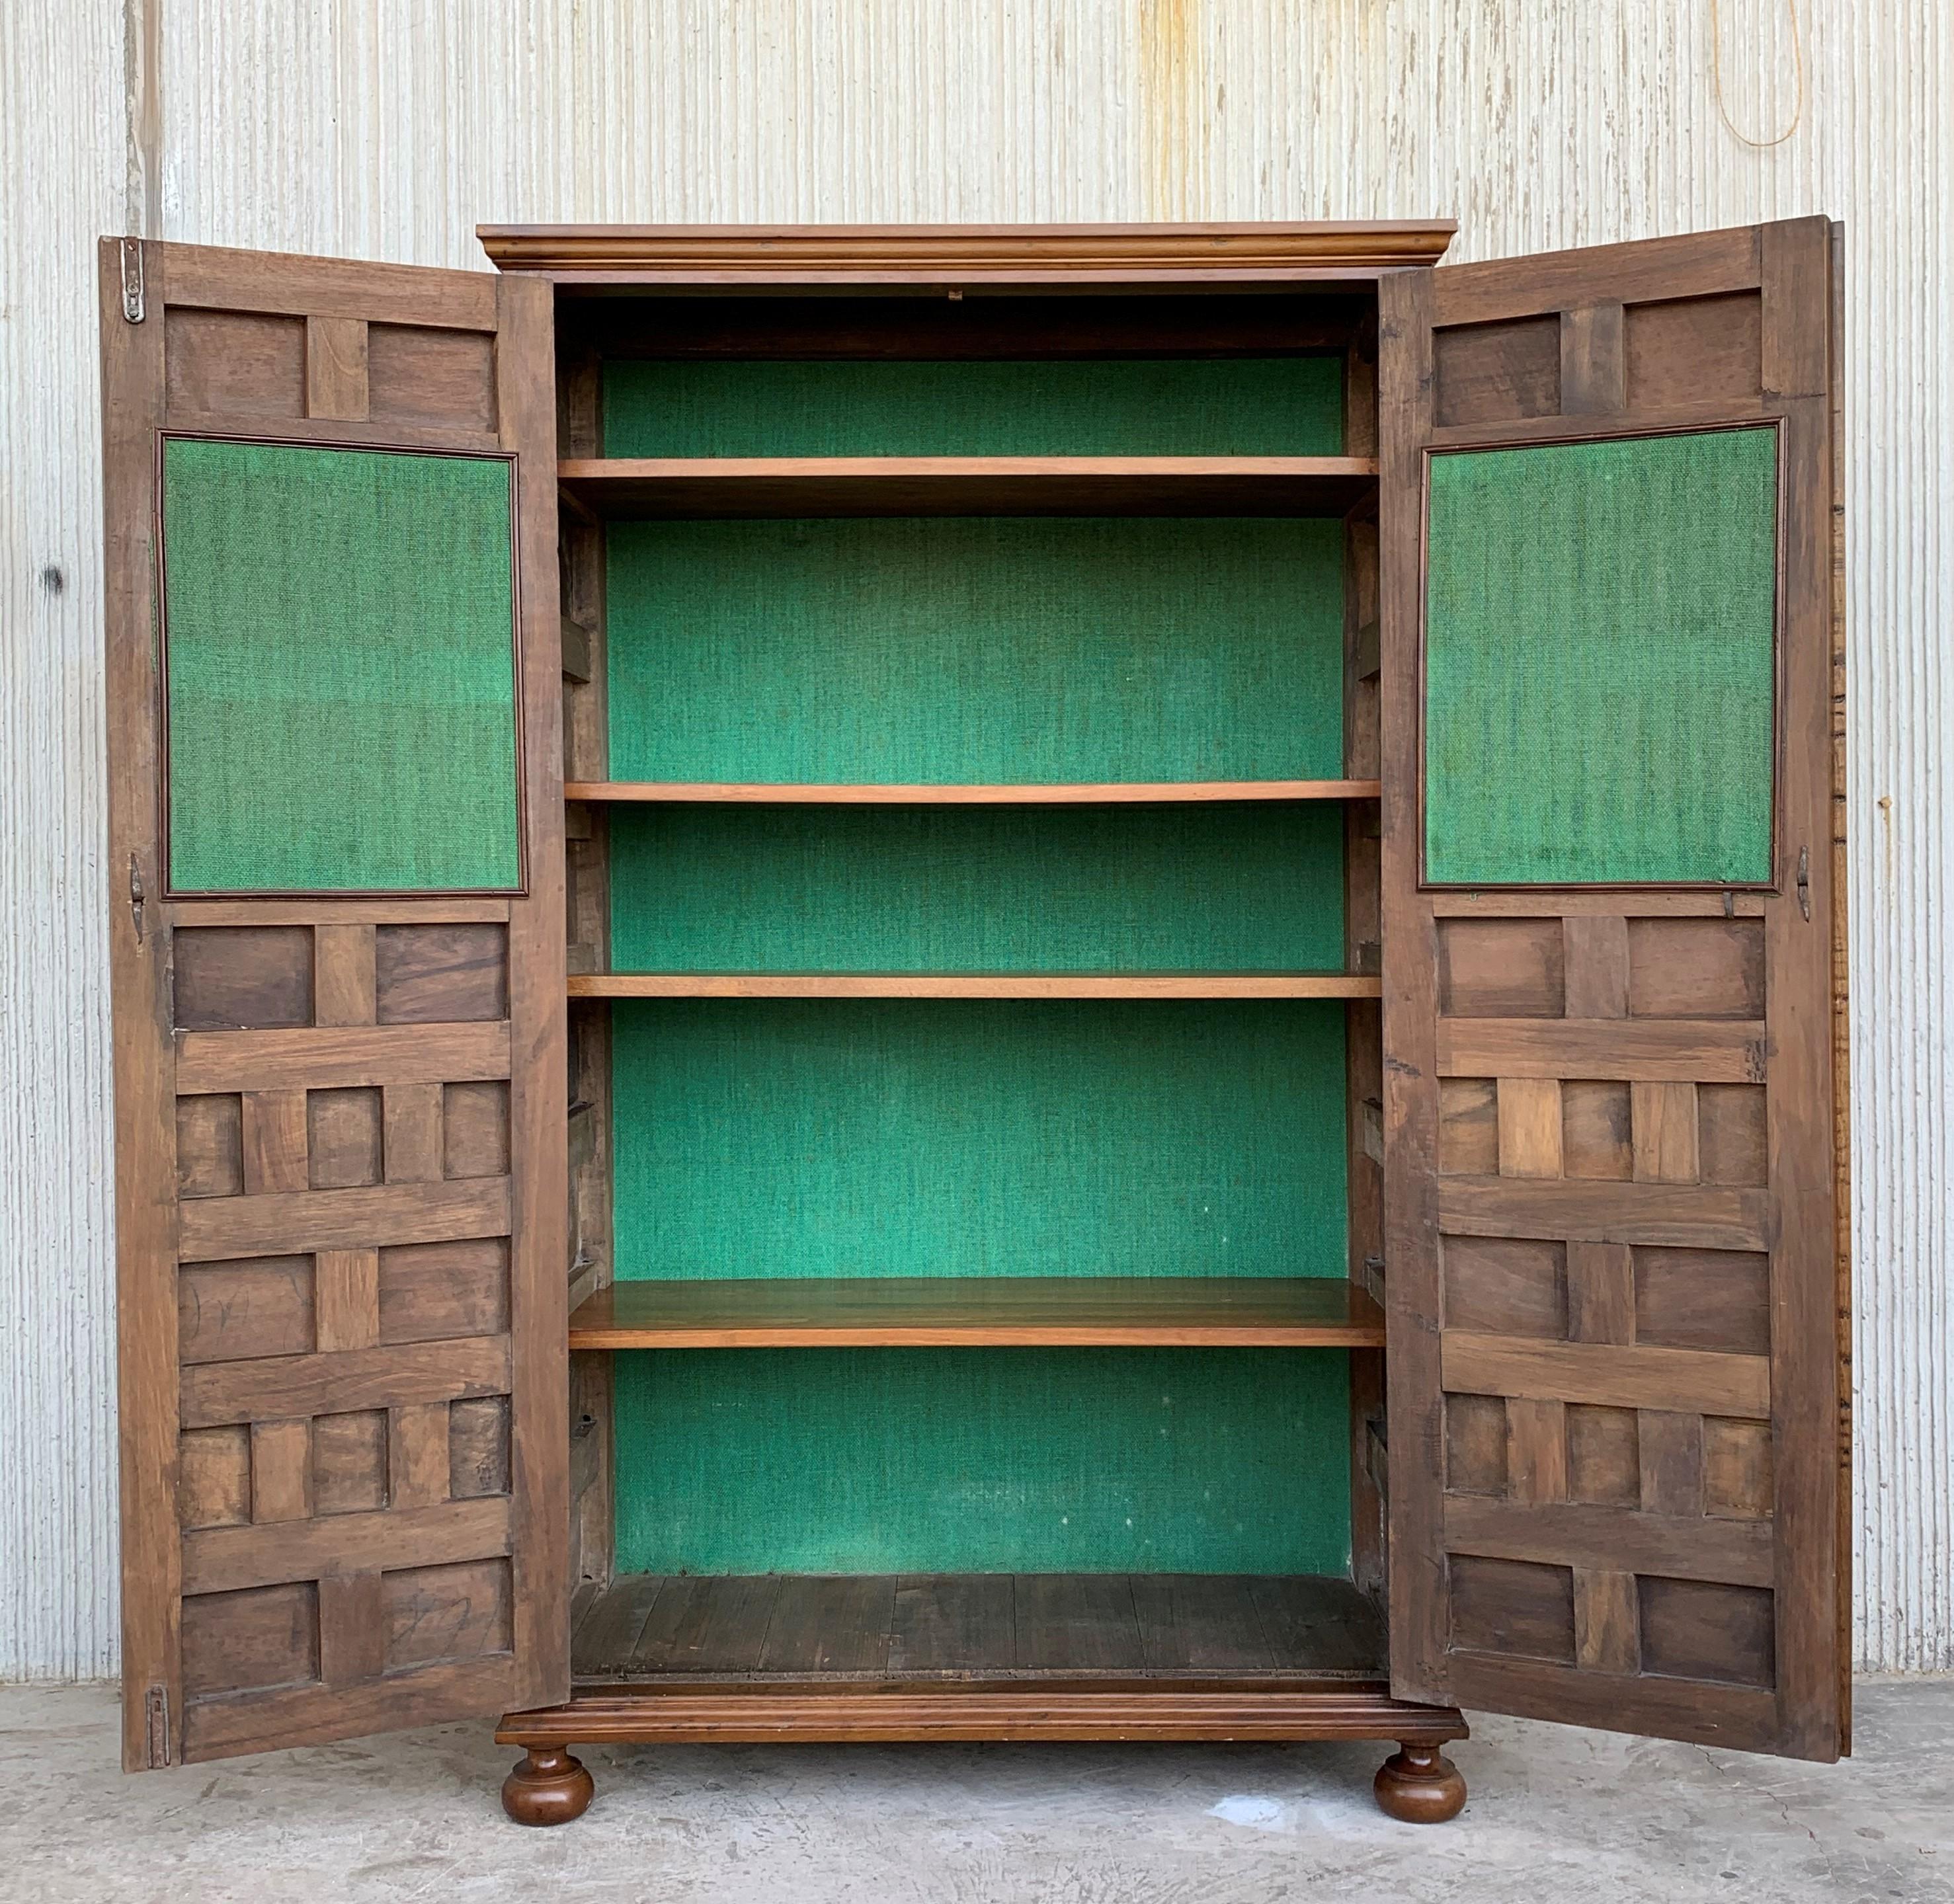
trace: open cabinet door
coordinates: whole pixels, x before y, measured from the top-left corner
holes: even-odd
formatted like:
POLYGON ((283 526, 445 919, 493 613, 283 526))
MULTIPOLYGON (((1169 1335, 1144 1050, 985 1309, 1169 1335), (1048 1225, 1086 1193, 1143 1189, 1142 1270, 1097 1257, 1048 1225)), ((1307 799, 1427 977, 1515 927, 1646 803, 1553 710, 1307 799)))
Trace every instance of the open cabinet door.
POLYGON ((551 309, 547 287, 512 278, 110 240, 102 245, 111 901, 120 1335, 124 1761, 131 1770, 480 1714, 567 1696, 564 971, 551 309))
POLYGON ((1387 277, 1381 303, 1384 994, 1392 1664, 1400 1696, 1808 1758, 1835 1758, 1846 1741, 1842 1179, 1835 1093, 1833 715, 1835 362, 1831 227, 1817 219, 1387 277))

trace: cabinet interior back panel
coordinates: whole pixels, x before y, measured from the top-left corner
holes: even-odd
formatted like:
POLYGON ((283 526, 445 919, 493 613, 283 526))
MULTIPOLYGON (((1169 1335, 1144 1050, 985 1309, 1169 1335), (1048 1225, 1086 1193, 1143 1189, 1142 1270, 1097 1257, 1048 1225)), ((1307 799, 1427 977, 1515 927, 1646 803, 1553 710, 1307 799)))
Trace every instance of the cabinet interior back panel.
POLYGON ((964 455, 1336 455, 1343 453, 1343 357, 1330 354, 1250 359, 899 361, 833 360, 611 361, 604 375, 605 453, 612 457, 726 457, 964 455))
POLYGON ((617 1357, 617 1564, 620 1573, 1109 1572, 1347 1573, 1350 1563, 1347 1357, 1336 1350, 984 1350, 647 1351, 617 1357))
POLYGON ((1336 1001, 633 1000, 612 1008, 616 1274, 621 1278, 1033 1275, 1341 1276, 1346 1274, 1345 1012, 1336 1001))
POLYGON ((611 776, 616 779, 914 784, 1330 778, 1342 772, 1343 527, 1337 521, 1285 519, 909 518, 614 523, 607 535, 611 776))
POLYGON ((1425 689, 1426 876, 1436 883, 1766 883, 1771 877, 1777 482, 1776 428, 1756 427, 1597 442, 1440 453, 1430 458, 1425 689))
POLYGON ((163 527, 171 885, 179 892, 509 890, 520 883, 511 550, 511 467, 507 460, 171 438, 163 453, 163 527))
POLYGON ((1343 963, 1343 811, 1336 803, 1191 804, 1104 807, 620 807, 610 815, 612 961, 618 970, 975 971, 1336 969, 1343 963))

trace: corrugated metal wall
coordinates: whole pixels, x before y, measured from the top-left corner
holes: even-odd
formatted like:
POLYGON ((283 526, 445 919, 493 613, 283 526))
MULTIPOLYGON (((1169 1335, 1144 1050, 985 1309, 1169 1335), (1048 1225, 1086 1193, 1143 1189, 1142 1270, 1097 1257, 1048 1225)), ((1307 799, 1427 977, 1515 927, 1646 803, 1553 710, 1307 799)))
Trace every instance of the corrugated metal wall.
POLYGON ((1954 1107, 1947 904, 1954 846, 1940 748, 1950 737, 1946 638, 1954 598, 1954 335, 1947 233, 1954 207, 1954 8, 1808 0, 1796 24, 1788 1, 1528 0, 12 0, 0 15, 0 510, 5 522, 0 764, 0 1677, 105 1673, 115 1657, 112 1330, 104 952, 97 428, 91 240, 98 231, 451 265, 480 263, 471 227, 479 219, 978 221, 1457 216, 1460 259, 1824 211, 1848 221, 1852 800, 1858 1275, 1860 1655, 1874 1666, 1954 1667, 1954 1107), (1729 119, 1753 138, 1797 128, 1767 149, 1744 143, 1720 116, 1712 74, 1720 59, 1729 119))

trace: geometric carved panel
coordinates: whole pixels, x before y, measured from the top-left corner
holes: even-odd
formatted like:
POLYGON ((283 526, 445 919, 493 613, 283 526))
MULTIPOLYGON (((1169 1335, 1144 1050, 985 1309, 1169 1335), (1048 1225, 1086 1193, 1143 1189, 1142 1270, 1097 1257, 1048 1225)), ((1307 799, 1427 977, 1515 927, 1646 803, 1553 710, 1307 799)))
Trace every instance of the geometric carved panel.
POLYGON ((375 1677, 508 1651, 514 1642, 510 1527, 510 1132, 506 1033, 485 1045, 476 1027, 507 1011, 507 929, 499 923, 192 929, 177 933, 177 999, 197 1077, 234 1077, 235 1090, 187 1090, 177 1099, 178 1174, 190 1225, 177 1279, 182 1406, 177 1500, 184 1534, 185 1695, 203 1738, 234 1695, 344 1692, 375 1677), (292 1247, 246 1248, 243 1240, 279 1235, 292 1247), (386 1019, 427 1027, 404 1043, 386 1019))
POLYGON ((1560 408, 1560 325, 1557 314, 1447 328, 1434 335, 1434 422, 1440 426, 1515 421, 1557 414, 1560 408))
POLYGON ((1455 1645, 1474 1649, 1572 1663, 1575 1655, 1572 1576, 1569 1567, 1493 1557, 1462 1555, 1454 1557, 1450 1570, 1452 1626, 1455 1645))
POLYGON ((314 1018, 313 932, 305 927, 180 927, 173 936, 174 1024, 177 1030, 270 1029, 310 1024, 314 1018))
POLYGON ((1448 1644, 1453 1652, 1547 1661, 1584 1673, 1653 1674, 1756 1688, 1775 1684, 1768 1540, 1773 1510, 1767 1366, 1771 1347, 1768 1235, 1760 1205, 1766 1173, 1763 941, 1756 917, 1638 915, 1626 897, 1619 909, 1438 918, 1440 1294, 1446 1347, 1446 1470, 1448 1644), (1659 1530, 1670 1520, 1704 1532, 1670 1540, 1659 1530))
POLYGON ((1641 1668, 1648 1673, 1768 1687, 1775 1682, 1773 1595, 1759 1588, 1645 1576, 1638 1581, 1641 1668))

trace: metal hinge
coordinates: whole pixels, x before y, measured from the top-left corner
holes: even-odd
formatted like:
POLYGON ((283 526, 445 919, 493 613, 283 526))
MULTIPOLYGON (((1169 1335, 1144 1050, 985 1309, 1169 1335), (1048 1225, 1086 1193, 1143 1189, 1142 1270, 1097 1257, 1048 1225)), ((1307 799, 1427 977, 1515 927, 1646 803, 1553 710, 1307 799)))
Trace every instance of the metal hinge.
POLYGON ((1806 846, 1800 848, 1796 885, 1798 899, 1802 918, 1808 923, 1811 918, 1810 883, 1810 849, 1806 846))
POLYGON ((1365 1255, 1362 1263, 1363 1285, 1372 1298, 1381 1307, 1386 1304, 1386 1265, 1384 1257, 1377 1255, 1365 1255))
POLYGON ((139 945, 142 943, 143 936, 143 915, 146 897, 144 886, 137 855, 131 852, 129 864, 129 899, 134 931, 139 945))
POLYGON ((146 314, 142 242, 139 238, 125 237, 121 240, 120 252, 123 315, 132 325, 143 323, 146 314))
POLYGON ((145 1695, 146 1746, 147 1764, 150 1770, 167 1767, 171 1761, 168 1687, 157 1684, 147 1689, 145 1695))

